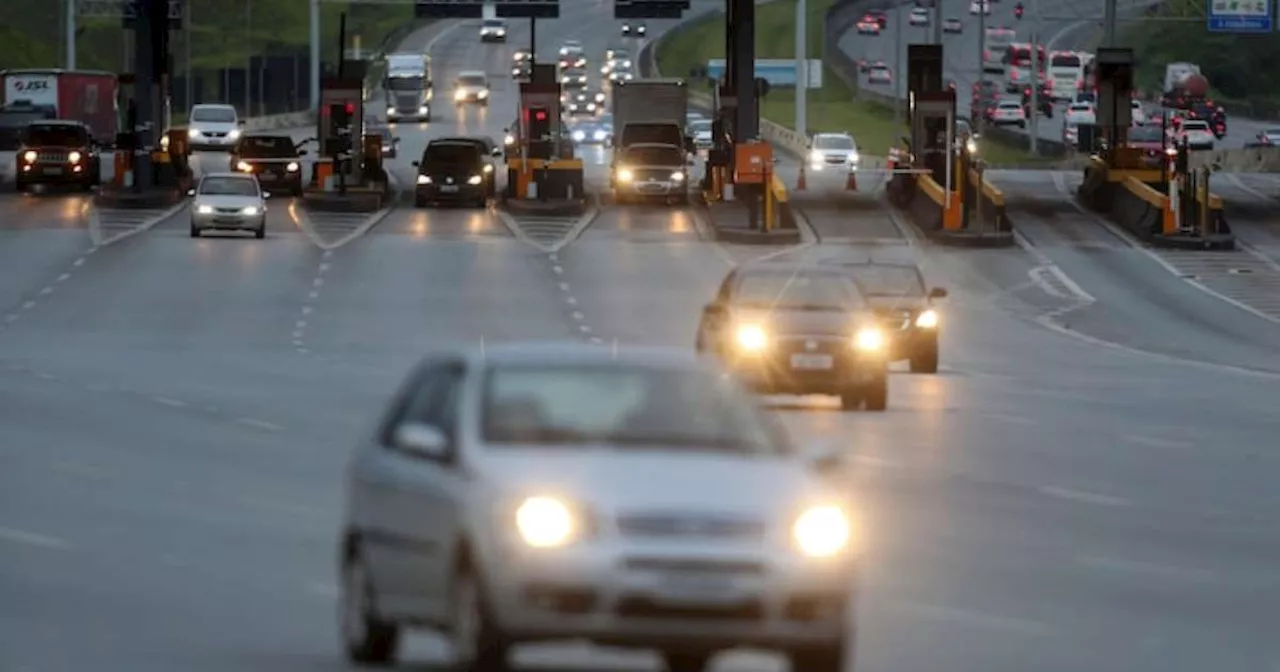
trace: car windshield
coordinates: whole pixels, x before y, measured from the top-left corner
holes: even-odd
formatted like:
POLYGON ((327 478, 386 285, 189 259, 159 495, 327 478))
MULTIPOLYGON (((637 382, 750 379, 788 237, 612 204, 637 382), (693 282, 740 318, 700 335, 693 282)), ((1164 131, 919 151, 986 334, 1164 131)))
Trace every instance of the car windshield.
POLYGON ((218 106, 219 107, 197 107, 193 109, 190 116, 191 121, 200 122, 225 123, 233 123, 237 121, 237 116, 234 108, 218 106))
POLYGON ((864 307, 865 303, 857 287, 851 280, 835 273, 773 272, 750 272, 741 278, 733 296, 733 302, 738 305, 753 307, 840 310, 856 310, 864 307))
POLYGON ((475 164, 479 162, 479 150, 475 145, 459 143, 432 143, 427 148, 424 162, 432 164, 475 164))
POLYGON ((680 166, 683 162, 682 151, 676 148, 658 147, 633 147, 627 151, 625 161, 630 164, 642 166, 680 166))
POLYGON ((505 22, 500 19, 486 19, 483 23, 483 27, 500 28, 505 27, 505 22))
POLYGON ((1081 111, 1086 112, 1092 111, 1092 106, 1087 103, 1073 103, 1070 107, 1070 111, 1077 112, 1081 111))
POLYGON ((814 145, 814 149, 825 150, 852 150, 856 148, 852 137, 843 136, 821 135, 815 138, 814 145))
POLYGON ((726 451, 751 455, 776 455, 790 452, 786 441, 753 401, 730 379, 695 369, 673 369, 620 365, 534 365, 496 365, 489 369, 484 385, 481 422, 484 441, 491 445, 573 445, 726 451))
POLYGON ((83 127, 67 125, 31 125, 26 128, 26 142, 32 145, 43 146, 84 147, 88 141, 88 134, 83 127))
POLYGON ((256 182, 253 178, 243 177, 210 177, 203 180, 200 185, 199 194, 213 196, 257 196, 259 192, 256 182))
POLYGON ((284 136, 256 137, 251 136, 243 139, 240 144, 239 149, 240 156, 248 157, 280 158, 297 156, 294 143, 290 137, 284 136))
POLYGON ((457 80, 457 85, 465 87, 482 87, 487 86, 487 79, 482 75, 462 75, 457 80))
POLYGON ((855 268, 853 275, 855 280, 863 292, 869 296, 886 297, 884 296, 917 298, 925 296, 925 287, 917 270, 911 267, 880 265, 864 265, 855 268))
POLYGON ((425 82, 423 77, 419 76, 394 76, 387 79, 386 85, 387 89, 394 91, 419 91, 423 89, 425 82))
POLYGON ((625 49, 614 49, 613 52, 612 58, 616 60, 621 59, 625 59, 629 57, 629 52, 625 49))
POLYGON ((709 120, 695 120, 690 123, 690 130, 695 133, 711 132, 713 123, 709 120))
POLYGON ((1162 127, 1151 127, 1141 126, 1131 128, 1129 132, 1129 142, 1136 142, 1147 143, 1154 142, 1158 143, 1163 141, 1164 133, 1162 127))
POLYGON ((1280 136, 1280 128, 1272 128, 1274 129, 1269 129, 1264 132, 1265 135, 1270 136, 1280 136))

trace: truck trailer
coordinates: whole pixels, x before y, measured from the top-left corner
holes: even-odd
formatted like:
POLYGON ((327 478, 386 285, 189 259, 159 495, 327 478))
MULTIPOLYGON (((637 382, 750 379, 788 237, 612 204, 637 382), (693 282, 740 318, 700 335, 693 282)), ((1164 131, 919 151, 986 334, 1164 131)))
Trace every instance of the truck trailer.
POLYGON ((86 125, 92 133, 94 141, 106 145, 115 141, 119 125, 118 82, 115 74, 102 71, 48 69, 0 70, 0 77, 3 81, 3 110, 34 114, 38 117, 78 121, 86 125))

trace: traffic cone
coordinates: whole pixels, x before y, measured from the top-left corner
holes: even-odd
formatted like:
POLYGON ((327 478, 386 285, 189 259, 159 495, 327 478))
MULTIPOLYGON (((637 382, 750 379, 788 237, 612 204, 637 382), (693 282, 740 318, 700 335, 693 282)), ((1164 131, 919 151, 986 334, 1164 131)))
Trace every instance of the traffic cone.
POLYGON ((799 173, 795 189, 797 191, 802 191, 807 189, 807 183, 805 167, 802 162, 799 168, 799 173))
POLYGON ((857 185, 856 172, 850 172, 847 179, 846 184, 846 191, 857 191, 858 189, 857 185))

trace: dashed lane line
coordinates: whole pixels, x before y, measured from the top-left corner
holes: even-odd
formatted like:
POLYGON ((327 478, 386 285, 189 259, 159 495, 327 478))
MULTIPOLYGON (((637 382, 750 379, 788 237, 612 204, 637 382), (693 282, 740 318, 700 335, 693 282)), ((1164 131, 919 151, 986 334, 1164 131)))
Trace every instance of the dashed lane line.
POLYGON ((87 212, 88 226, 91 242, 94 247, 102 247, 116 243, 154 228, 158 224, 171 218, 187 207, 188 203, 184 201, 168 208, 129 209, 125 208, 108 208, 96 206, 89 206, 87 212))
POLYGON ((332 267, 333 249, 323 251, 320 262, 312 279, 311 288, 299 309, 298 316, 294 323, 292 333, 292 343, 297 353, 302 354, 309 354, 305 338, 309 324, 313 316, 316 305, 320 299, 325 282, 325 276, 332 267))
POLYGON ((84 266, 87 261, 102 246, 95 246, 88 249, 72 262, 69 268, 58 276, 51 282, 35 292, 35 298, 31 298, 24 301, 15 309, 6 314, 3 321, 0 325, 0 333, 19 322, 23 314, 33 310, 38 306, 40 300, 52 296, 60 285, 71 279, 77 270, 84 266))
POLYGON ((0 541, 21 545, 52 550, 70 550, 73 546, 68 542, 59 538, 33 532, 7 527, 0 527, 0 541))
POLYGON ((1045 485, 1037 489, 1040 493, 1050 497, 1080 503, 1106 507, 1129 507, 1133 505, 1131 501, 1123 498, 1054 485, 1045 485))

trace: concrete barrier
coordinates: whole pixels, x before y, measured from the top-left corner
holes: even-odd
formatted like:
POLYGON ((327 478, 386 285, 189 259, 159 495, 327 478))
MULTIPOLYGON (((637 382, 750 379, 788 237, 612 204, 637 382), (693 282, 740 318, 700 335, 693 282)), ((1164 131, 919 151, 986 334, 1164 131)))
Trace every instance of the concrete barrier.
POLYGON ((1213 170, 1234 173, 1280 173, 1280 147, 1267 146, 1192 152, 1190 156, 1191 167, 1195 169, 1209 167, 1213 170))

